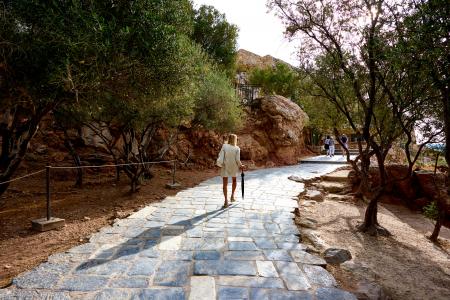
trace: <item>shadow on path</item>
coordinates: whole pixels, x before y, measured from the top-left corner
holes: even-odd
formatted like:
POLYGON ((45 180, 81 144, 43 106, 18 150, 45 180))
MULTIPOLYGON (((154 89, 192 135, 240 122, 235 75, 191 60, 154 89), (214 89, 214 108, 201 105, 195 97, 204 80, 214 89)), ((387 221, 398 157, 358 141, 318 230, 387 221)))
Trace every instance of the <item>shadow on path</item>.
MULTIPOLYGON (((173 238, 181 235, 187 231, 194 229, 198 226, 211 219, 219 216, 236 206, 236 204, 234 204, 225 209, 219 209, 196 216, 192 218, 183 220, 173 223, 148 228, 136 236, 129 239, 125 242, 117 246, 106 249, 97 254, 95 258, 92 258, 81 264, 76 268, 77 273, 82 273, 87 270, 118 259, 122 259, 126 260, 126 256, 130 256, 138 254, 141 252, 147 252, 147 257, 158 257, 162 254, 155 248, 162 242, 163 237, 173 238), (140 246, 141 243, 145 243, 143 247, 140 246)), ((141 219, 148 222, 152 222, 147 219, 141 219)), ((203 237, 196 237, 199 239, 203 239, 203 237)), ((125 226, 122 228, 130 228, 125 226)), ((122 226, 116 226, 120 228, 122 226)))

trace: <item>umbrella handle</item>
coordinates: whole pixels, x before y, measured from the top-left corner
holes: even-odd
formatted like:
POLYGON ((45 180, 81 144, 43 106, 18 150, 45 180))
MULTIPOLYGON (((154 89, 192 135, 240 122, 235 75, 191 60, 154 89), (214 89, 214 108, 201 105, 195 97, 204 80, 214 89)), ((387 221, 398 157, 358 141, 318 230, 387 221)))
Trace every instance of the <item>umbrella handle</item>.
POLYGON ((244 199, 244 177, 245 175, 242 169, 241 172, 241 187, 242 195, 242 199, 244 199))

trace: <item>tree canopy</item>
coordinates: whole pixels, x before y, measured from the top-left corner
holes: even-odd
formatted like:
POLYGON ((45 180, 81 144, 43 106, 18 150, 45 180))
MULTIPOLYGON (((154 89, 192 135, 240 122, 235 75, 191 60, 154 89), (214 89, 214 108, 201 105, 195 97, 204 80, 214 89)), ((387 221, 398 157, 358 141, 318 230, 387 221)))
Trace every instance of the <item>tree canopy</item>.
MULTIPOLYGON (((359 229, 372 233, 386 233, 377 220, 377 200, 384 190, 388 181, 384 165, 386 156, 395 140, 406 139, 405 149, 409 148, 412 132, 417 122, 425 122, 432 112, 434 93, 430 84, 430 77, 414 63, 415 55, 404 42, 411 35, 404 30, 406 18, 414 13, 421 4, 410 1, 393 2, 381 0, 371 1, 343 1, 331 0, 318 2, 307 0, 298 1, 282 0, 271 0, 268 5, 285 21, 287 36, 300 38, 301 42, 299 54, 301 58, 301 68, 313 83, 312 96, 318 99, 326 99, 346 121, 354 133, 364 137, 365 145, 359 142, 359 157, 362 167, 352 164, 361 178, 361 194, 368 190, 372 196, 366 212, 364 222, 359 229), (381 184, 375 187, 371 187, 368 180, 368 172, 372 155, 377 159, 381 184)), ((409 158, 410 173, 417 156, 409 158)))
MULTIPOLYGON (((426 85, 430 90, 431 99, 426 110, 432 114, 434 119, 439 120, 443 123, 444 134, 446 145, 444 152, 447 165, 450 166, 450 149, 448 146, 450 142, 450 44, 450 7, 447 0, 420 0, 413 1, 414 7, 411 13, 405 16, 402 24, 403 34, 401 44, 409 56, 415 58, 408 61, 410 67, 420 73, 420 79, 416 80, 413 84, 426 85)), ((435 228, 431 236, 431 240, 436 241, 439 234, 440 228, 445 218, 445 197, 438 199, 439 214, 435 228)), ((450 198, 450 171, 447 174, 447 193, 446 198, 450 198)), ((435 126, 431 126, 432 131, 436 131, 435 126)))
POLYGON ((281 62, 277 62, 274 67, 269 66, 264 68, 253 69, 250 74, 249 79, 250 83, 261 87, 263 92, 267 94, 275 94, 290 98, 292 101, 298 102, 300 95, 300 77, 297 71, 286 64, 281 62))
POLYGON ((193 40, 202 46, 202 47, 230 77, 234 77, 237 49, 238 27, 229 23, 226 19, 225 16, 212 6, 202 5, 195 11, 194 24, 194 28, 192 36, 193 40))
MULTIPOLYGON (((72 114, 73 121, 102 124, 122 138, 125 144, 119 152, 120 159, 126 162, 142 161, 163 156, 168 145, 157 144, 153 138, 156 131, 162 128, 176 128, 181 122, 189 122, 196 118, 202 125, 212 127, 220 124, 207 119, 198 108, 202 106, 229 112, 238 110, 231 86, 223 76, 218 65, 229 67, 233 59, 237 30, 212 8, 202 10, 202 17, 210 13, 214 15, 214 22, 202 25, 202 30, 215 29, 216 34, 229 36, 229 47, 225 50, 222 40, 218 36, 199 47, 193 39, 196 28, 195 12, 189 0, 162 1, 158 0, 114 1, 107 0, 93 1, 37 1, 16 0, 0 7, 0 40, 0 132, 2 143, 0 158, 0 182, 9 179, 19 165, 31 140, 44 116, 59 107, 61 112, 72 114), (220 92, 216 94, 223 102, 199 96, 199 92, 210 80, 220 92)), ((227 121, 230 128, 238 123, 239 113, 232 113, 227 121)), ((136 181, 143 170, 130 168, 129 177, 136 181)), ((6 189, 7 185, 1 185, 0 194, 6 189)))

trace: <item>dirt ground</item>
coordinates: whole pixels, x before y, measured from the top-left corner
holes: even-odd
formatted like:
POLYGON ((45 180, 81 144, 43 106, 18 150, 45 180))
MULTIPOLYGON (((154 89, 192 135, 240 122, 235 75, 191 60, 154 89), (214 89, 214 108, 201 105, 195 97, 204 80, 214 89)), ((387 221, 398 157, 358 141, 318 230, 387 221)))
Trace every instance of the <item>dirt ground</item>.
POLYGON ((380 224, 386 228, 392 233, 392 237, 373 237, 357 232, 355 228, 364 216, 365 204, 355 204, 346 202, 325 200, 302 212, 302 215, 310 217, 318 221, 318 228, 316 232, 327 245, 335 247, 348 249, 353 256, 352 260, 330 270, 335 276, 342 287, 351 291, 355 290, 357 282, 363 280, 375 282, 382 286, 388 296, 394 299, 450 299, 450 229, 443 227, 440 236, 441 247, 436 246, 427 239, 433 228, 433 223, 418 212, 414 212, 402 206, 387 204, 380 204, 378 216, 380 224))
MULTIPOLYGON (((66 226, 60 230, 56 230, 40 233, 31 230, 31 220, 44 217, 46 212, 44 186, 44 174, 14 183, 1 198, 0 217, 0 288, 8 285, 13 277, 20 273, 28 270, 45 261, 49 255, 67 250, 76 245, 86 242, 91 234, 96 232, 101 228, 109 224, 116 218, 122 218, 150 203, 163 199, 167 196, 177 194, 177 190, 166 189, 164 185, 172 180, 170 168, 159 167, 154 169, 155 178, 145 181, 138 193, 130 195, 128 181, 124 174, 121 181, 117 183, 113 172, 105 173, 99 173, 91 172, 85 176, 85 183, 82 189, 73 188, 74 181, 52 180, 52 206, 53 216, 66 219, 66 226)), ((217 170, 177 170, 177 182, 181 183, 183 188, 192 187, 204 180, 217 174, 217 170)), ((64 174, 55 174, 55 177, 63 178, 64 174)))

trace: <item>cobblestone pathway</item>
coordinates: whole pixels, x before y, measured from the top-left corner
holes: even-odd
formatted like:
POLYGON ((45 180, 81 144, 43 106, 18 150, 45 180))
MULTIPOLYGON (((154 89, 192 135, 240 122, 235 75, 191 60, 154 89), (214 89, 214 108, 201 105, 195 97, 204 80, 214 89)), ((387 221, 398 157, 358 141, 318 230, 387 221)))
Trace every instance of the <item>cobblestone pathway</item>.
POLYGON ((323 260, 304 251, 308 247, 298 243, 298 229, 294 224, 292 210, 297 204, 295 197, 302 189, 304 185, 286 179, 291 175, 313 177, 335 170, 335 165, 302 164, 297 166, 260 170, 246 173, 245 200, 240 199, 240 189, 236 190, 239 200, 226 210, 219 209, 223 203, 220 178, 214 178, 143 209, 126 219, 121 220, 93 235, 89 243, 75 247, 67 252, 50 256, 48 261, 29 272, 22 274, 15 279, 11 288, 0 291, 0 299, 256 299, 356 299, 353 295, 335 288, 336 281, 321 265, 326 264, 323 260))

